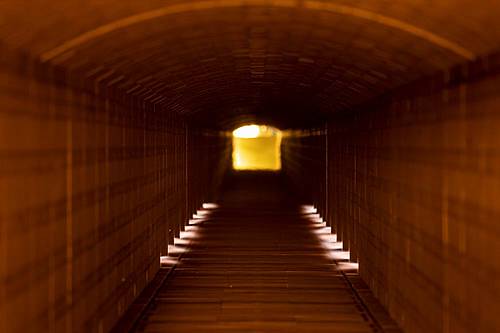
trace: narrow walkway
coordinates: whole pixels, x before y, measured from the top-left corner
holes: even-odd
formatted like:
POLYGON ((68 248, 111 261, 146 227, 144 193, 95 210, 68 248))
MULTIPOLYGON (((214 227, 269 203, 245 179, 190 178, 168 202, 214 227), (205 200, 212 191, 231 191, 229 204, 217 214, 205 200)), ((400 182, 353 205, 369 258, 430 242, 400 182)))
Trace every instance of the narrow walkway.
POLYGON ((197 233, 189 236, 191 240, 188 251, 181 258, 138 326, 139 332, 273 332, 378 332, 383 331, 356 295, 344 275, 336 269, 336 264, 327 256, 313 231, 317 227, 281 187, 277 175, 240 175, 225 192, 219 206, 208 216, 202 216, 197 233))

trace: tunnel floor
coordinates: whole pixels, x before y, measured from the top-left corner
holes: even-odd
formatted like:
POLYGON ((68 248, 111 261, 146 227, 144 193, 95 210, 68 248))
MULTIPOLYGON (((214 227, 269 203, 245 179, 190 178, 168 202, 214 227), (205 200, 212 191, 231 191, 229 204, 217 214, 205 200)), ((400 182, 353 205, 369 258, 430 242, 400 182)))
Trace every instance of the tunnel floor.
POLYGON ((177 247, 187 247, 170 273, 136 327, 136 332, 369 332, 396 331, 384 312, 372 313, 352 285, 361 285, 356 274, 347 274, 338 269, 338 263, 329 258, 314 232, 321 228, 301 207, 282 186, 279 174, 242 173, 234 177, 226 187, 216 209, 206 210, 185 232, 183 241, 177 247))

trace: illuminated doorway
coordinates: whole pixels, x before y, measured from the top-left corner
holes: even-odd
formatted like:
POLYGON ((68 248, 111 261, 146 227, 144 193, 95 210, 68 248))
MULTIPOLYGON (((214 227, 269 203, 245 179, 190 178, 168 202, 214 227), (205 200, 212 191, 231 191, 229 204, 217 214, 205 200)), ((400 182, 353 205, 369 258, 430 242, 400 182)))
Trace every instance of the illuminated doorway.
POLYGON ((282 135, 280 130, 273 127, 261 125, 245 125, 233 131, 233 168, 236 170, 281 170, 281 163, 280 148, 282 135))

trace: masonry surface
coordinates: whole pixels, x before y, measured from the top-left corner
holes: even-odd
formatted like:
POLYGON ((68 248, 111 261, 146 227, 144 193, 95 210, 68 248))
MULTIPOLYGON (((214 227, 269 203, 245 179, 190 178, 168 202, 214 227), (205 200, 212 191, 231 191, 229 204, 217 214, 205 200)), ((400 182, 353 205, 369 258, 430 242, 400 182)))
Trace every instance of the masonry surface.
MULTIPOLYGON (((206 244, 215 244, 234 254, 237 266, 225 279, 236 278, 252 264, 266 266, 281 254, 286 265, 307 263, 279 250, 289 243, 264 237, 259 219, 277 223, 267 231, 278 236, 281 228, 304 242, 296 247, 307 252, 320 268, 355 264, 359 271, 305 277, 342 299, 349 288, 353 306, 364 308, 352 318, 362 330, 420 332, 494 332, 500 330, 500 147, 500 6, 492 2, 445 0, 429 5, 428 1, 234 0, 139 1, 31 1, 27 4, 9 0, 0 3, 0 332, 108 332, 117 326, 167 268, 160 265, 160 257, 173 257, 172 250, 203 203, 226 203, 213 218, 220 218, 220 238, 209 223, 204 228, 206 244), (232 129, 251 123, 268 125, 283 130, 281 173, 260 176, 235 174, 231 170, 232 129), (313 206, 334 238, 338 253, 348 253, 348 258, 326 264, 311 236, 295 223, 305 218, 296 210, 303 205, 313 206), (254 238, 263 237, 253 250, 242 251, 254 238), (237 214, 251 210, 255 225, 237 214), (237 235, 234 226, 238 224, 245 235, 237 235)), ((182 280, 182 267, 201 272, 217 288, 220 252, 205 251, 202 243, 171 268, 174 284, 182 280), (205 270, 189 258, 204 255, 212 265, 205 270)), ((230 311, 216 320, 292 321, 307 315, 297 308, 279 308, 282 317, 260 317, 264 308, 245 305, 240 308, 256 315, 243 318, 230 311)), ((145 331, 154 314, 149 306, 138 318, 145 331)), ((271 276, 262 274, 262 291, 275 283, 271 276)), ((339 311, 323 318, 332 330, 339 311)), ((305 296, 314 294, 312 284, 302 284, 305 296)), ((275 327, 254 325, 247 329, 271 331, 275 327)), ((166 283, 153 304, 161 304, 162 290, 171 291, 166 283)), ((213 325, 213 331, 223 331, 231 326, 213 325)), ((287 269, 273 272, 284 279, 287 269)))

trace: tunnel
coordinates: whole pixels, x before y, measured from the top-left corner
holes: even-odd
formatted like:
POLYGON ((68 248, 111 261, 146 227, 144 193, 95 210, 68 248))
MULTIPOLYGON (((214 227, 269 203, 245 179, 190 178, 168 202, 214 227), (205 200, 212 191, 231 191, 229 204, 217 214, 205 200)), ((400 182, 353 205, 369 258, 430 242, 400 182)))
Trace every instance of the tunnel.
POLYGON ((499 332, 500 328, 500 6, 496 1, 448 0, 171 0, 124 1, 108 0, 24 1, 0 1, 0 332, 203 332, 418 332, 443 333, 499 332), (233 130, 250 124, 280 130, 279 160, 271 170, 233 170, 233 130))

